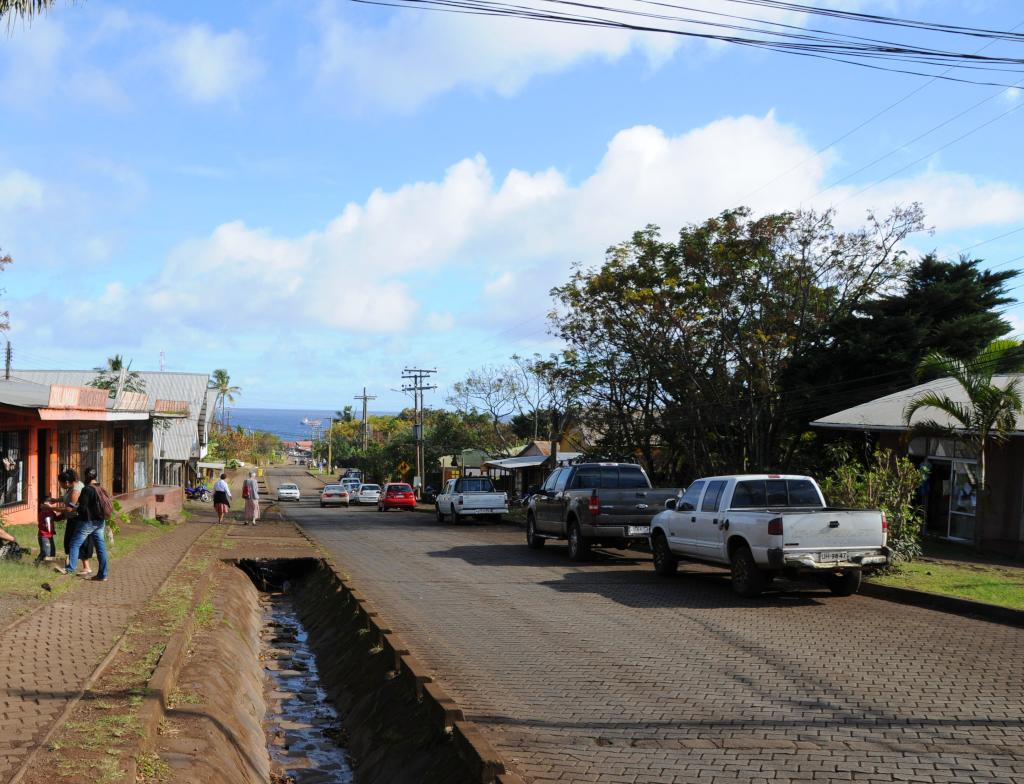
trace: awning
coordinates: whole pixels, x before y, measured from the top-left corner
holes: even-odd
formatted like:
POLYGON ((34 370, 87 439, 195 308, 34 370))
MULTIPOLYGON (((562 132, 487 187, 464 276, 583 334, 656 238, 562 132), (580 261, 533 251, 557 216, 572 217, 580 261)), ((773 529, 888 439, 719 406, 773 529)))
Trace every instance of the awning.
POLYGON ((549 456, 541 455, 529 455, 531 456, 516 457, 484 461, 483 467, 513 470, 537 467, 541 466, 549 460, 549 456))

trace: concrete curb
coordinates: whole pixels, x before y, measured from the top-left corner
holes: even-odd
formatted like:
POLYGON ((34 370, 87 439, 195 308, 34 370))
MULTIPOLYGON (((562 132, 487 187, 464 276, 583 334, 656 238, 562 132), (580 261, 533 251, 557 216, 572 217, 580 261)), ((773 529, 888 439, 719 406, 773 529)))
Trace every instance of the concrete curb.
MULTIPOLYGON (((416 658, 375 606, 352 583, 351 578, 342 574, 337 564, 331 559, 325 558, 320 561, 330 572, 347 600, 355 603, 355 608, 372 637, 394 663, 397 675, 404 680, 424 704, 436 725, 452 736, 459 754, 474 780, 480 784, 519 784, 522 780, 510 771, 500 756, 473 722, 466 720, 462 709, 427 671, 425 665, 416 658)), ((303 536, 312 541, 302 528, 295 524, 303 536)))
POLYGON ((909 589, 883 585, 866 580, 860 586, 859 594, 906 605, 916 606, 961 616, 993 622, 1024 629, 1024 611, 976 601, 909 589))

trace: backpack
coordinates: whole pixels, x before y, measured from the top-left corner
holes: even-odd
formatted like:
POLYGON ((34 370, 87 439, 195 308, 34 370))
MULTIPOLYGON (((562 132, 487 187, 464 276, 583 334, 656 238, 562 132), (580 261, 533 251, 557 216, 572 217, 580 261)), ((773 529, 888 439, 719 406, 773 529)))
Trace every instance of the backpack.
POLYGON ((243 484, 242 493, 242 499, 250 499, 252 496, 250 485, 250 480, 245 480, 243 484))
POLYGON ((102 520, 109 521, 113 516, 113 504, 109 495, 103 487, 97 484, 95 485, 97 505, 101 514, 102 520))

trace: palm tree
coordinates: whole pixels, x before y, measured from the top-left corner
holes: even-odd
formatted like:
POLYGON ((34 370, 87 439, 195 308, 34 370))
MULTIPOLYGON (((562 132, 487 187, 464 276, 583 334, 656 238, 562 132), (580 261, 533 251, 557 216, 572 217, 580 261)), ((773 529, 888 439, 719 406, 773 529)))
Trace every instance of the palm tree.
POLYGON ((55 4, 55 0, 0 0, 0 20, 7 19, 10 24, 16 17, 24 20, 28 20, 44 12, 55 4))
MULTIPOLYGON (((952 377, 966 393, 966 401, 955 400, 943 391, 925 392, 910 401, 904 409, 904 419, 912 434, 937 435, 958 439, 967 446, 977 462, 978 521, 982 521, 987 510, 988 491, 986 465, 987 445, 1004 443, 1017 428, 1017 418, 1024 410, 1020 378, 1011 378, 1002 387, 993 380, 997 372, 1019 371, 1024 365, 1021 342, 1008 339, 997 339, 988 344, 974 360, 967 362, 935 351, 922 360, 918 369, 918 376, 952 377), (922 409, 934 409, 946 415, 946 423, 928 419, 911 424, 912 416, 922 409)), ((977 544, 981 543, 981 525, 976 521, 974 535, 977 544)))
POLYGON ((88 385, 96 388, 109 390, 109 397, 115 397, 122 392, 145 392, 145 382, 139 373, 131 370, 131 361, 125 364, 121 355, 117 354, 108 358, 106 366, 93 368, 97 375, 88 385))
POLYGON ((226 369, 215 369, 212 375, 211 388, 216 389, 218 394, 215 406, 219 405, 221 414, 220 417, 222 427, 226 427, 227 423, 226 414, 226 402, 235 403, 235 396, 241 393, 241 387, 230 385, 230 377, 226 369))

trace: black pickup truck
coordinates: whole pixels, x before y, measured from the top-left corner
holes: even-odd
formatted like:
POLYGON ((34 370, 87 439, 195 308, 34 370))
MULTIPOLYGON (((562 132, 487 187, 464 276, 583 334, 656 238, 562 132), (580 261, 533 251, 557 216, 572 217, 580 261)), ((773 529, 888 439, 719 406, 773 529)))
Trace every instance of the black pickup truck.
POLYGON ((653 489, 646 474, 639 465, 624 463, 582 463, 556 469, 549 475, 541 488, 531 499, 528 507, 526 536, 528 547, 535 549, 542 547, 548 539, 567 539, 569 558, 577 561, 586 560, 593 546, 624 547, 633 541, 648 541, 653 516, 665 508, 665 501, 677 495, 677 489, 653 489))

